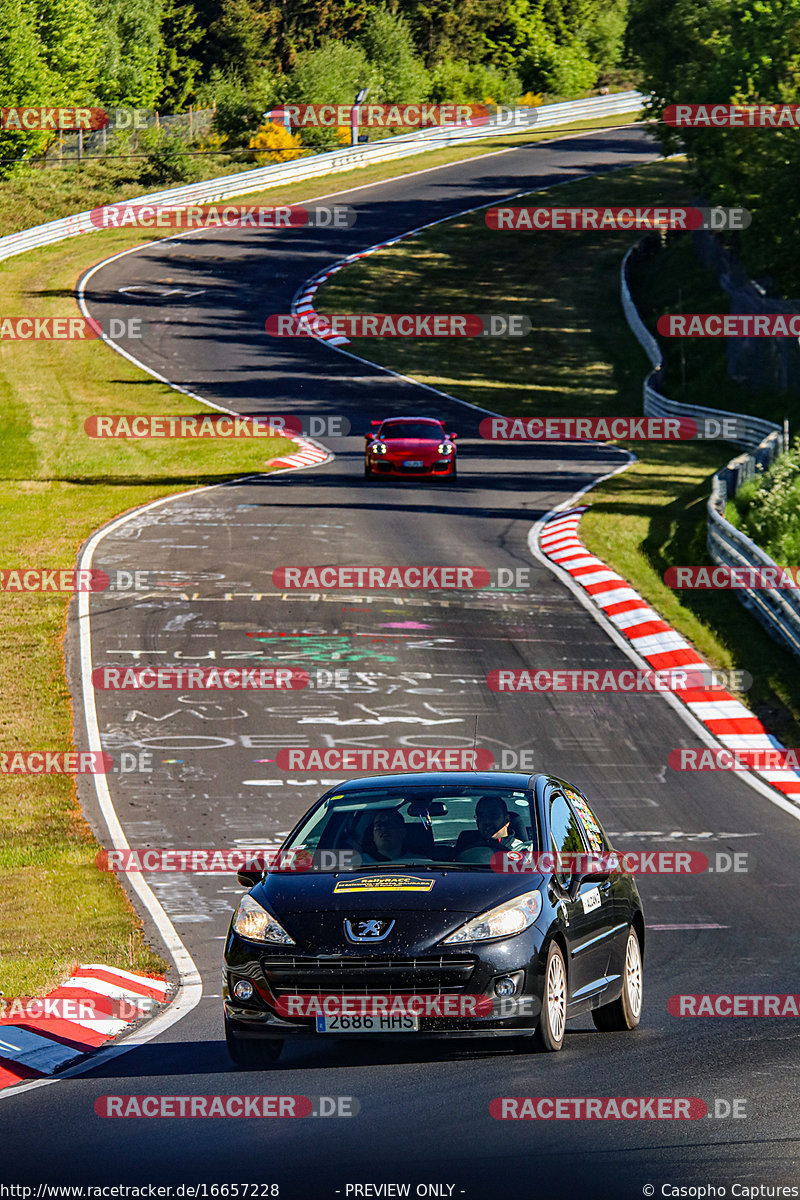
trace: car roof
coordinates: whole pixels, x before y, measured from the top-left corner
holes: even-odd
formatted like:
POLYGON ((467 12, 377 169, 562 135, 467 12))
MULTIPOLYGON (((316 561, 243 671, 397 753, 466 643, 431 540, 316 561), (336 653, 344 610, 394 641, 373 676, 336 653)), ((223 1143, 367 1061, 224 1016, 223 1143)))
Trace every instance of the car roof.
POLYGON ((533 787, 536 780, 544 776, 527 772, 479 771, 433 771, 414 773, 391 773, 344 781, 330 790, 338 792, 352 792, 371 789, 378 785, 392 784, 414 786, 440 786, 473 784, 479 787, 502 786, 520 789, 528 789, 533 787))
POLYGON ((444 423, 441 419, 428 417, 400 416, 402 417, 390 417, 382 419, 382 423, 392 422, 405 423, 427 423, 441 425, 444 423))

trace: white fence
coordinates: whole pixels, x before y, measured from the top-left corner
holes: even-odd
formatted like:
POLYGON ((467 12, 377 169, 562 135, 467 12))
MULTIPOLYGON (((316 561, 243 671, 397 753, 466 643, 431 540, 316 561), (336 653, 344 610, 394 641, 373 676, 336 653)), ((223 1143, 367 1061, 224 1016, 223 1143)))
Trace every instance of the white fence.
MULTIPOLYGON (((787 447, 783 431, 778 425, 761 418, 677 402, 662 395, 653 385, 663 374, 663 357, 657 341, 642 322, 631 296, 627 278, 629 261, 639 247, 633 247, 624 257, 621 269, 621 300, 628 324, 647 354, 654 368, 644 381, 643 392, 644 412, 649 416, 666 416, 698 419, 735 420, 737 437, 730 439, 748 451, 733 459, 714 476, 707 508, 707 544, 711 559, 719 565, 777 569, 777 565, 761 548, 725 518, 726 500, 745 482, 767 467, 787 447)), ((735 594, 776 640, 782 641, 800 658, 800 593, 796 590, 763 589, 735 589, 735 594)))
MULTIPOLYGON (((474 140, 556 126, 614 115, 639 113, 646 98, 638 92, 631 91, 577 101, 516 111, 513 124, 493 121, 473 129, 437 128, 310 156, 291 163, 280 163, 133 198, 125 202, 133 206, 145 204, 178 207, 193 204, 213 203, 279 186, 417 154, 474 140)), ((97 231, 89 212, 83 212, 0 238, 0 260, 77 235, 97 231)))

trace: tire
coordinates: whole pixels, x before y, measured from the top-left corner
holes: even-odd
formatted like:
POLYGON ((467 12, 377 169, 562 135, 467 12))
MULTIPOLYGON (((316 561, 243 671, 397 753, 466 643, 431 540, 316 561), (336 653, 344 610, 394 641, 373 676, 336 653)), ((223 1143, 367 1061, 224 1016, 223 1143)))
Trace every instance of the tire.
POLYGON ((622 995, 615 1001, 592 1010, 591 1015, 596 1028, 603 1032, 628 1031, 637 1027, 641 1017, 643 993, 643 974, 641 952, 638 937, 634 928, 630 926, 626 948, 622 995))
POLYGON ((563 955, 558 943, 551 941, 546 962, 541 1018, 536 1033, 536 1041, 540 1049, 550 1052, 560 1051, 565 1037, 567 993, 567 973, 563 955))
POLYGON ((283 1045, 282 1039, 239 1039, 234 1036, 226 1018, 225 1023, 226 1046, 229 1056, 236 1065, 248 1069, 265 1069, 275 1064, 279 1058, 283 1045))
POLYGON ((374 477, 371 469, 369 465, 365 462, 364 467, 364 479, 370 480, 374 477))

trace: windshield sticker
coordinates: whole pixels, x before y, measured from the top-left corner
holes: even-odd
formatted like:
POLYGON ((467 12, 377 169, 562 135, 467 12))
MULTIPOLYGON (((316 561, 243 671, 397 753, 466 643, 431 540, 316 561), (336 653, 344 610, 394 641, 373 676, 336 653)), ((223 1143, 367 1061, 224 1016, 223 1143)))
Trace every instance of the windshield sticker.
POLYGON ((433 887, 436 880, 407 876, 369 876, 346 880, 339 880, 334 887, 334 893, 351 892, 375 892, 379 891, 402 892, 429 892, 433 887))

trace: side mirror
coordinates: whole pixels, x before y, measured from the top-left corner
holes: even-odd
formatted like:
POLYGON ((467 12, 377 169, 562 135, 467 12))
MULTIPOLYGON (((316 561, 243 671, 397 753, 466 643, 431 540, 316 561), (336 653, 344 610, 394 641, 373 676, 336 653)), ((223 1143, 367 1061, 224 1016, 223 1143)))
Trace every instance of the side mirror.
POLYGON ((606 882, 610 877, 611 871, 600 871, 586 874, 578 874, 572 877, 568 891, 571 900, 577 900, 581 885, 588 882, 606 882))
POLYGON ((367 433, 365 436, 365 442, 368 444, 376 439, 376 433, 367 433))
POLYGON ((454 432, 447 435, 451 441, 456 441, 458 438, 458 434, 454 432))
POLYGON ((237 873, 237 879, 240 885, 248 890, 261 881, 263 872, 259 871, 249 871, 239 870, 237 873))

